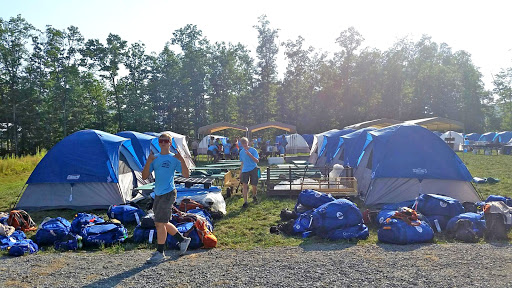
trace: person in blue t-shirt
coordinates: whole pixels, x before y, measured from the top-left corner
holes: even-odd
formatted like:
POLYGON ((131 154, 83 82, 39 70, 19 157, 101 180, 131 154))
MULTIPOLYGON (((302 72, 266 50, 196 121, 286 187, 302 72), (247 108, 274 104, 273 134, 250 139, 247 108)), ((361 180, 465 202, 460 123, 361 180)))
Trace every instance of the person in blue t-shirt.
POLYGON ((229 138, 228 140, 227 138, 225 146, 224 144, 223 146, 224 150, 224 155, 226 159, 231 159, 231 154, 230 156, 231 150, 231 144, 229 138))
POLYGON ((243 207, 246 208, 248 205, 248 184, 250 183, 252 187, 252 194, 254 203, 258 202, 257 196, 258 172, 259 155, 256 149, 252 147, 249 147, 249 141, 246 137, 242 137, 240 141, 241 145, 239 155, 240 161, 242 162, 241 167, 241 171, 240 180, 243 185, 243 189, 242 189, 244 201, 243 207))
POLYGON ((157 233, 157 249, 147 261, 149 263, 155 263, 160 262, 165 259, 164 249, 167 236, 168 233, 179 242, 181 256, 185 253, 190 243, 191 239, 182 235, 170 221, 172 214, 172 206, 176 200, 177 194, 174 183, 174 179, 175 171, 181 172, 184 178, 188 178, 190 173, 185 161, 181 154, 177 150, 175 155, 169 151, 172 141, 172 137, 166 133, 162 133, 158 139, 161 152, 155 155, 151 153, 142 172, 142 177, 145 181, 154 170, 155 174, 155 185, 154 192, 156 196, 153 204, 154 220, 157 233))

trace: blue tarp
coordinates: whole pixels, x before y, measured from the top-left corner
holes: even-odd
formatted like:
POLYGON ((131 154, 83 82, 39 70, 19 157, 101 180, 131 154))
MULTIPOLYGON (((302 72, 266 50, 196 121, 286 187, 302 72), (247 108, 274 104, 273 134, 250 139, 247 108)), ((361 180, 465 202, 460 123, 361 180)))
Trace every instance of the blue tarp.
POLYGON ((66 137, 59 142, 47 153, 34 170, 27 181, 27 184, 36 183, 71 183, 94 182, 111 182, 118 183, 119 157, 121 145, 132 155, 133 159, 129 159, 136 164, 141 171, 142 167, 131 145, 131 140, 101 131, 97 130, 81 130, 66 137))
POLYGON ((378 129, 370 127, 368 128, 364 128, 342 136, 340 138, 339 144, 334 156, 333 157, 337 156, 343 145, 343 161, 345 166, 356 167, 359 157, 363 150, 366 140, 368 131, 373 131, 378 129))
POLYGON ((447 179, 454 180, 471 181, 472 177, 467 168, 461 160, 449 146, 440 138, 424 127, 412 124, 401 124, 390 126, 379 130, 367 132, 373 144, 372 171, 372 178, 405 178, 428 179, 447 179))
POLYGON ((135 153, 138 159, 142 166, 144 166, 149 155, 152 147, 157 151, 160 152, 160 148, 158 142, 158 138, 154 136, 149 135, 131 131, 124 131, 116 134, 118 136, 130 139, 135 153))
POLYGON ((320 134, 320 137, 323 137, 322 148, 321 146, 319 150, 318 157, 326 157, 326 163, 329 163, 333 158, 338 146, 341 136, 348 134, 357 130, 352 129, 348 129, 338 130, 334 129, 320 134))
POLYGON ((308 145, 310 149, 311 149, 314 138, 314 135, 312 134, 304 134, 300 135, 302 136, 308 145))
POLYGON ((479 141, 481 141, 492 142, 497 133, 495 132, 489 132, 482 134, 478 140, 479 141))
POLYGON ((465 139, 472 141, 478 141, 481 135, 482 134, 475 133, 472 133, 465 135, 465 139))
POLYGON ((504 131, 496 134, 492 141, 498 143, 508 143, 512 138, 512 132, 510 131, 504 131))

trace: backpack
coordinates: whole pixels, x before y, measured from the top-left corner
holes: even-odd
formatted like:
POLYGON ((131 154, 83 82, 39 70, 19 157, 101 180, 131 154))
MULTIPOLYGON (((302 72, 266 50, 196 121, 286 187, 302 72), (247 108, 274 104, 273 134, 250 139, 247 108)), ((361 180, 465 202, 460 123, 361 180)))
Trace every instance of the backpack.
POLYGON ((79 213, 74 216, 75 217, 71 223, 71 232, 76 234, 80 234, 83 228, 88 225, 93 224, 106 222, 103 218, 93 214, 83 213, 79 213))
POLYGON ((473 227, 474 225, 472 221, 468 219, 459 219, 455 224, 454 230, 455 230, 454 234, 454 238, 457 240, 468 243, 475 243, 479 241, 479 238, 474 228, 473 227))
POLYGON ((35 223, 27 212, 23 210, 12 210, 9 215, 7 222, 8 225, 21 230, 25 232, 28 231, 33 231, 37 230, 37 227, 35 223))
POLYGON ((38 252, 38 247, 36 243, 29 239, 25 239, 15 243, 9 248, 9 252, 8 252, 10 256, 22 256, 26 254, 26 253, 31 254, 38 252))
POLYGON ((183 212, 187 212, 188 210, 195 209, 200 208, 198 209, 203 209, 204 207, 203 205, 193 200, 188 198, 184 198, 181 202, 179 206, 179 210, 183 212))
POLYGON ((207 222, 205 219, 199 218, 195 221, 194 226, 199 236, 201 241, 203 244, 203 248, 215 248, 217 244, 218 241, 215 235, 208 229, 207 222))
POLYGON ((140 224, 140 218, 144 217, 146 214, 139 206, 133 203, 117 205, 111 205, 108 209, 107 214, 110 219, 117 219, 123 224, 135 223, 140 224))
POLYGON ((80 248, 82 248, 82 237, 78 235, 73 234, 69 234, 62 238, 63 239, 57 240, 54 244, 55 251, 56 250, 63 251, 76 250, 80 248))
POLYGON ((148 213, 147 215, 141 218, 141 222, 139 226, 142 228, 155 228, 154 215, 153 213, 148 213))
POLYGON ((71 224, 65 219, 61 217, 55 218, 45 218, 41 224, 35 236, 35 240, 37 244, 42 245, 47 245, 54 244, 55 241, 60 240, 70 233, 71 228, 71 224))
POLYGON ((89 225, 83 228, 81 234, 83 238, 84 244, 90 245, 94 245, 105 244, 105 245, 124 242, 128 235, 127 230, 122 224, 109 222, 105 222, 103 223, 98 223, 91 225, 89 225))

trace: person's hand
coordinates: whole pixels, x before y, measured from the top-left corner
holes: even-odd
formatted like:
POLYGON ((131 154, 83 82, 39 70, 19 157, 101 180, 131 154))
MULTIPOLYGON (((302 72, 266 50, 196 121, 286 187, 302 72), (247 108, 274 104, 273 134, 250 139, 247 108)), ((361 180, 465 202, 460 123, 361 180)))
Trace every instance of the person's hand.
POLYGON ((180 160, 184 160, 182 156, 179 152, 180 151, 176 150, 175 156, 178 160, 182 161, 180 160))
POLYGON ((154 151, 150 151, 150 155, 148 157, 147 161, 148 163, 152 163, 156 158, 153 152, 154 151))

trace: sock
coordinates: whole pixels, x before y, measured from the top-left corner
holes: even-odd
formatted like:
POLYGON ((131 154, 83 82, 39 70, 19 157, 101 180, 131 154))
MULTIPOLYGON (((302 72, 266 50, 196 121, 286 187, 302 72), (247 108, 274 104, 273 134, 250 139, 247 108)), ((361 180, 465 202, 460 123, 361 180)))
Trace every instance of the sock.
POLYGON ((165 244, 157 244, 157 251, 161 253, 163 253, 165 244))
POLYGON ((173 236, 177 241, 178 242, 182 242, 184 239, 183 235, 179 232, 178 232, 174 235, 173 236))

